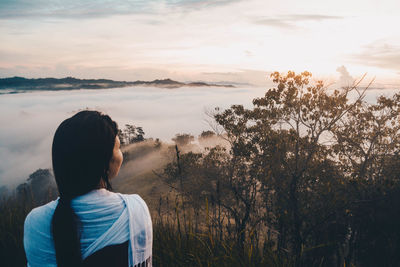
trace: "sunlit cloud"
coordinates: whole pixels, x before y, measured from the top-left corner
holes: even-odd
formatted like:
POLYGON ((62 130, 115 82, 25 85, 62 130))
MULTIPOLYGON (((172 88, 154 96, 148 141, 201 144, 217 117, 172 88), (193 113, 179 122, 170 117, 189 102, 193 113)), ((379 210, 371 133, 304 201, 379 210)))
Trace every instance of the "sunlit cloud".
POLYGON ((393 37, 400 35, 400 29, 392 26, 399 24, 399 1, 378 2, 352 1, 296 1, 283 0, 278 3, 260 0, 236 1, 187 0, 161 1, 59 1, 55 2, 46 0, 30 1, 17 0, 0 2, 0 33, 3 41, 0 46, 0 76, 53 77, 103 78, 126 80, 168 78, 188 80, 203 80, 208 78, 213 82, 215 77, 203 73, 234 73, 241 77, 231 80, 260 85, 267 72, 293 70, 299 71, 308 70, 321 75, 333 75, 338 66, 344 65, 358 75, 366 72, 387 77, 398 72, 398 55, 393 37), (367 48, 368 44, 384 38, 390 46, 390 50, 367 48), (244 68, 255 72, 243 72, 244 68))
POLYGON ((348 86, 352 86, 355 80, 350 74, 345 66, 342 65, 335 70, 340 73, 340 78, 339 76, 338 84, 341 86, 347 87, 348 86))
POLYGON ((377 42, 364 47, 360 53, 353 56, 352 59, 356 62, 360 64, 372 66, 396 71, 400 71, 400 43, 395 44, 391 44, 386 42, 377 42))
POLYGON ((291 15, 286 15, 269 17, 257 18, 252 21, 256 24, 275 27, 290 28, 295 28, 297 27, 296 23, 300 22, 309 21, 313 21, 317 22, 325 20, 343 19, 345 17, 337 16, 322 15, 314 14, 295 14, 291 15))

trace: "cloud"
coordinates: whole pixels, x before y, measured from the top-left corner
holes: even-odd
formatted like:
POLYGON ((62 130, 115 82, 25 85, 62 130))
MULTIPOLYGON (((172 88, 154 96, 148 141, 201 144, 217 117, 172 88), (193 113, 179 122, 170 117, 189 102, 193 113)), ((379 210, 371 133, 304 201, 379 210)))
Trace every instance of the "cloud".
POLYGON ((1 2, 0 3, 0 18, 6 19, 11 18, 41 17, 64 18, 80 18, 103 17, 112 15, 116 15, 136 13, 143 13, 149 10, 150 5, 145 2, 147 1, 105 1, 107 0, 95 1, 91 0, 85 1, 79 1, 75 0, 67 1, 58 1, 55 3, 54 1, 38 0, 34 1, 24 0, 6 0, 1 2))
POLYGON ((229 5, 236 2, 240 2, 244 0, 180 0, 176 1, 169 1, 170 6, 177 6, 181 8, 193 9, 214 7, 223 6, 229 5))
POLYGON ((29 174, 40 168, 51 168, 51 146, 52 138, 57 127, 62 121, 77 111, 87 107, 91 109, 99 110, 110 115, 121 127, 127 123, 142 126, 147 136, 169 141, 177 133, 187 132, 196 136, 204 130, 210 130, 209 126, 204 120, 208 118, 204 113, 205 108, 212 109, 216 107, 226 108, 233 104, 242 104, 249 107, 253 98, 262 96, 265 92, 265 88, 255 88, 247 87, 227 88, 204 87, 194 88, 181 88, 172 90, 148 87, 132 87, 101 90, 80 90, 74 91, 40 92, 0 95, 0 125, 4 125, 0 129, 0 186, 7 184, 16 185, 25 180, 29 174))
POLYGON ((215 82, 219 82, 223 81, 228 83, 231 82, 246 85, 263 86, 265 87, 273 84, 269 78, 269 72, 260 70, 244 69, 240 69, 240 70, 228 72, 202 72, 201 74, 204 80, 215 82))
POLYGON ((395 45, 389 44, 385 42, 376 42, 366 46, 365 46, 362 52, 356 55, 350 56, 350 60, 356 63, 360 64, 365 65, 398 71, 400 70, 400 45, 395 45))
POLYGON ((350 86, 354 83, 354 79, 349 73, 345 66, 342 65, 335 70, 340 73, 340 77, 338 82, 340 86, 345 87, 350 86))
POLYGON ((287 28, 295 28, 297 22, 311 21, 318 22, 325 20, 333 20, 342 19, 345 17, 337 16, 324 15, 312 14, 293 14, 291 15, 273 16, 257 18, 252 21, 256 24, 274 27, 287 28))
MULTIPOLYGON (((210 8, 227 5, 243 0, 219 0, 215 1, 209 0, 172 0, 165 1, 159 0, 155 1, 137 0, 132 0, 128 1, 124 0, 89 0, 83 1, 77 0, 61 1, 39 0, 32 1, 28 0, 4 0, 0 2, 0 19, 22 18, 35 17, 41 17, 67 19, 75 19, 80 18, 85 19, 107 17, 115 15, 142 14, 165 14, 166 11, 171 12, 184 12, 206 8, 210 8)), ((149 23, 158 23, 158 21, 149 21, 149 23)))

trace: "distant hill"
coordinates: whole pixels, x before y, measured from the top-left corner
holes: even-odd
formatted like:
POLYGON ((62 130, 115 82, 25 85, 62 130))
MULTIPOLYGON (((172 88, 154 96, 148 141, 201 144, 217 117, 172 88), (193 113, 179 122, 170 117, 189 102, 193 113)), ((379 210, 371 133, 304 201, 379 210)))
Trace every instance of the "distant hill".
MULTIPOLYGON (((215 85, 232 85, 234 87, 246 87, 248 86, 252 87, 257 86, 251 83, 242 82, 226 81, 219 81, 217 82, 212 82, 214 86, 215 85)), ((206 83, 208 82, 200 81, 189 81, 185 83, 206 83)))
POLYGON ((227 84, 210 84, 203 82, 199 82, 185 83, 176 81, 169 79, 158 79, 151 81, 135 81, 131 82, 127 81, 117 81, 106 79, 80 79, 69 77, 57 79, 58 78, 44 78, 30 79, 22 77, 12 77, 8 78, 0 78, 0 93, 17 93, 22 91, 43 90, 68 90, 91 89, 96 89, 117 88, 131 86, 149 86, 172 89, 185 86, 202 87, 200 86, 227 87, 234 87, 233 85, 227 84))

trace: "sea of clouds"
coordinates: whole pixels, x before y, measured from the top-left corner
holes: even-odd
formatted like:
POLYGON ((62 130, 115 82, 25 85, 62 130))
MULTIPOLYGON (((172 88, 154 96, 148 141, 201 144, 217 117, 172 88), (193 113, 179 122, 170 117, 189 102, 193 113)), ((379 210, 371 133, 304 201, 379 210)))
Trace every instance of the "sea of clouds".
MULTIPOLYGON (((214 87, 184 87, 176 89, 167 89, 148 87, 128 87, 124 88, 97 90, 56 91, 39 91, 27 93, 0 95, 0 186, 5 185, 14 186, 26 180, 29 174, 40 168, 51 168, 51 145, 54 132, 60 123, 80 110, 87 109, 98 110, 111 116, 122 128, 128 123, 143 127, 147 137, 159 138, 164 141, 169 141, 178 133, 189 133, 196 136, 204 130, 211 130, 208 112, 213 111, 215 107, 226 108, 233 104, 242 104, 247 107, 252 107, 251 101, 256 97, 263 97, 267 88, 255 87, 228 88, 214 87)), ((385 89, 369 89, 365 100, 370 102, 374 101, 378 95, 391 95, 397 90, 385 89)))
POLYGON ((233 104, 243 104, 250 107, 253 98, 264 96, 265 88, 250 87, 246 88, 198 87, 168 89, 145 87, 128 87, 124 88, 97 90, 58 91, 43 91, 15 94, 4 94, 0 96, 0 186, 5 185, 14 186, 26 180, 29 174, 40 168, 51 168, 51 145, 54 132, 60 123, 80 110, 87 108, 104 112, 117 122, 121 129, 127 123, 143 127, 147 137, 159 138, 164 141, 169 141, 178 133, 190 133, 196 136, 204 130, 210 130, 209 119, 205 111, 212 111, 215 107, 226 108, 233 104))

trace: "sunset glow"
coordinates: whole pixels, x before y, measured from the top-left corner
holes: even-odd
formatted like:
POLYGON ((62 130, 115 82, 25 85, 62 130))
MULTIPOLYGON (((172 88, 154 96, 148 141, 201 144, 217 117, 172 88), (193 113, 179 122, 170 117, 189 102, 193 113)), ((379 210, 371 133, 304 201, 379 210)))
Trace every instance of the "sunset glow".
POLYGON ((297 71, 308 70, 322 77, 339 77, 335 70, 343 64, 352 76, 357 77, 367 72, 381 83, 398 83, 400 68, 400 34, 399 23, 400 3, 396 1, 302 1, 203 1, 193 0, 189 1, 85 1, 72 1, 55 5, 48 1, 3 1, 0 5, 0 31, 2 38, 0 49, 0 76, 50 77, 109 78, 119 80, 148 80, 167 77, 187 81, 191 80, 218 81, 225 80, 263 85, 266 72, 293 70, 297 71))

